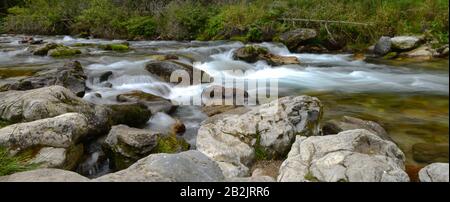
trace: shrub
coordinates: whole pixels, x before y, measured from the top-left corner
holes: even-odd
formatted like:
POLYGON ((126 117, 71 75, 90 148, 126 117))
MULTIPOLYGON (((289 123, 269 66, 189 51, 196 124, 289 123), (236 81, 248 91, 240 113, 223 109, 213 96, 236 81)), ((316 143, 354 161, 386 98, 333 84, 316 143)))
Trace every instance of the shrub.
POLYGON ((134 17, 127 21, 126 26, 128 33, 130 37, 137 37, 141 36, 142 37, 149 38, 153 37, 157 35, 156 28, 157 26, 155 21, 153 17, 149 17, 145 16, 146 17, 134 17))

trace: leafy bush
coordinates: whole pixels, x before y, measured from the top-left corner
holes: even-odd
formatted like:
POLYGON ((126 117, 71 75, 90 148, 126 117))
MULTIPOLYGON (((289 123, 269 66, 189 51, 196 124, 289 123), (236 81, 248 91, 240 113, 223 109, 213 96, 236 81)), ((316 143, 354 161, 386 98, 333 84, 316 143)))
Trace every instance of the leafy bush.
POLYGON ((129 35, 131 36, 129 37, 137 37, 139 36, 147 38, 153 37, 157 35, 157 30, 156 32, 157 25, 155 21, 152 17, 133 17, 135 18, 131 18, 126 24, 126 27, 129 35))

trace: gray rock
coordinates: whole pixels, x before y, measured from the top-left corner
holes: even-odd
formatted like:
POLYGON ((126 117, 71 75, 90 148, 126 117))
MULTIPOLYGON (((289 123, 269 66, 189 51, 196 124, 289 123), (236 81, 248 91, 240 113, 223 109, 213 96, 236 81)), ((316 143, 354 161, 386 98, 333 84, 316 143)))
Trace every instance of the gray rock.
POLYGON ((64 170, 54 169, 38 169, 36 170, 17 173, 11 175, 0 177, 0 182, 89 182, 89 179, 78 174, 74 172, 64 170))
POLYGON ((407 51, 415 48, 420 44, 421 40, 420 38, 412 36, 399 36, 391 38, 392 45, 392 49, 399 51, 407 51))
POLYGON ((123 125, 119 125, 117 126, 113 126, 105 141, 105 145, 114 153, 115 158, 116 167, 125 168, 127 167, 136 161, 148 155, 157 144, 158 134, 154 133, 149 130, 133 128, 123 125))
POLYGON ((345 115, 342 119, 338 120, 332 120, 325 123, 322 130, 324 135, 332 135, 337 134, 344 131, 358 129, 365 129, 377 135, 381 138, 385 140, 393 141, 391 137, 389 135, 384 128, 377 123, 372 121, 368 121, 352 117, 346 116, 345 115))
POLYGON ((419 178, 420 182, 449 182, 449 164, 447 163, 435 163, 425 167, 419 171, 419 178))
POLYGON ((229 178, 224 181, 231 182, 276 182, 276 180, 269 176, 253 176, 251 177, 241 177, 229 178))
POLYGON ((191 150, 189 151, 176 154, 153 154, 145 158, 140 160, 128 168, 124 170, 97 178, 93 181, 106 182, 219 182, 224 180, 224 177, 216 162, 213 161, 202 153, 198 151, 191 150))
POLYGON ((281 42, 282 42, 291 50, 293 50, 303 43, 311 39, 313 39, 317 37, 317 31, 313 29, 300 28, 282 34, 280 37, 281 42))
POLYGON ((37 49, 32 50, 33 55, 44 56, 46 56, 50 50, 55 49, 58 47, 59 47, 59 45, 55 43, 49 43, 45 44, 36 48, 37 49))
POLYGON ((376 44, 373 51, 374 51, 374 53, 378 55, 382 55, 382 56, 390 52, 391 50, 392 42, 390 37, 382 36, 376 44))
POLYGON ((13 151, 18 152, 34 146, 54 147, 61 148, 68 148, 77 143, 88 134, 88 122, 86 117, 80 114, 74 113, 68 113, 52 118, 44 119, 26 123, 21 123, 8 126, 0 129, 0 145, 9 148, 13 151))
POLYGON ((88 119, 90 133, 97 134, 103 133, 109 129, 110 115, 111 114, 109 110, 103 106, 90 104, 78 97, 69 90, 61 86, 52 86, 26 91, 12 91, 0 92, 0 97, 3 97, 0 101, 0 118, 13 123, 22 122, 28 122, 53 117, 67 113, 74 112, 82 114, 88 119))
POLYGON ((366 130, 356 130, 346 131, 336 135, 307 137, 297 136, 297 140, 293 145, 288 157, 283 163, 280 169, 280 174, 277 181, 285 182, 289 181, 302 182, 312 181, 331 182, 336 182, 340 181, 349 182, 406 182, 410 180, 404 169, 404 163, 405 157, 401 150, 393 143, 382 139, 366 130))
MULTIPOLYGON (((146 70, 156 76, 157 76, 163 81, 167 82, 171 82, 171 76, 173 80, 179 77, 189 76, 190 81, 191 80, 192 82, 194 78, 194 74, 198 75, 200 80, 198 80, 204 82, 203 78, 211 78, 206 72, 196 69, 192 66, 178 61, 151 61, 146 64, 146 70)), ((179 80, 175 80, 173 81, 177 81, 179 80)))
POLYGON ((248 167, 256 160, 267 158, 282 158, 289 150, 291 145, 294 141, 296 135, 312 136, 320 134, 320 128, 319 126, 322 115, 322 107, 319 99, 306 96, 299 96, 297 97, 285 97, 267 104, 256 107, 243 114, 225 114, 218 119, 213 117, 213 122, 207 119, 201 126, 198 132, 197 139, 197 149, 218 162, 226 177, 230 178, 247 176, 249 171, 248 167))
POLYGON ((432 59, 435 55, 437 56, 439 55, 436 50, 431 47, 427 45, 424 45, 410 51, 401 53, 400 56, 408 58, 412 58, 416 60, 422 60, 424 61, 432 59))
POLYGON ((26 78, 18 80, 14 82, 1 87, 4 90, 28 90, 40 88, 55 85, 59 85, 67 88, 79 97, 83 97, 85 93, 86 87, 86 81, 87 77, 85 74, 81 65, 78 61, 74 61, 67 63, 62 67, 40 72, 31 77, 26 78))
POLYGON ((172 104, 170 100, 163 98, 162 97, 150 94, 140 91, 132 91, 127 93, 121 94, 117 96, 117 101, 120 102, 135 103, 139 103, 146 106, 151 112, 153 114, 155 114, 159 112, 164 112, 168 113, 171 112, 176 109, 176 106, 172 104))

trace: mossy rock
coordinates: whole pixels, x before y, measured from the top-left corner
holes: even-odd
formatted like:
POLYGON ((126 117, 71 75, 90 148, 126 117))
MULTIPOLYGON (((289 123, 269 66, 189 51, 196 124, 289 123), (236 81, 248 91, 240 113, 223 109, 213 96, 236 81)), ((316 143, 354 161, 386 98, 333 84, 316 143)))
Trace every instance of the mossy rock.
POLYGON ((159 61, 173 60, 177 60, 180 58, 176 55, 173 55, 170 54, 166 55, 154 55, 150 56, 151 59, 159 61))
POLYGON ((104 50, 113 51, 128 51, 130 48, 128 43, 118 43, 116 44, 109 44, 99 45, 99 48, 104 50))
POLYGON ((1 119, 0 120, 0 128, 7 127, 5 126, 11 125, 11 123, 5 120, 1 119))
POLYGON ((81 54, 81 51, 77 49, 73 49, 68 47, 62 46, 59 47, 55 49, 53 49, 49 51, 48 55, 52 57, 68 57, 76 55, 81 54))
POLYGON ((319 182, 319 179, 313 175, 313 174, 310 170, 306 175, 305 173, 304 179, 310 182, 319 182))
POLYGON ((261 57, 268 54, 269 52, 270 51, 266 48, 258 46, 250 45, 248 45, 235 51, 233 58, 237 60, 242 60, 246 62, 252 63, 256 62, 261 59, 261 57))
POLYGON ((127 125, 131 127, 138 127, 142 126, 147 123, 151 116, 152 115, 150 110, 144 105, 140 104, 121 104, 119 105, 109 105, 109 106, 111 110, 112 111, 111 116, 112 125, 118 125, 122 124, 127 125))
POLYGON ((396 52, 391 52, 387 53, 387 54, 383 56, 383 59, 393 59, 398 57, 398 53, 396 52))
POLYGON ((179 137, 175 134, 170 134, 172 135, 161 135, 158 139, 156 147, 152 150, 152 153, 177 153, 188 150, 190 147, 189 143, 186 142, 183 138, 179 137))
POLYGON ((95 46, 95 44, 89 43, 76 43, 72 45, 75 47, 90 47, 95 46))
POLYGON ((35 73, 35 71, 26 69, 22 69, 4 68, 0 68, 0 79, 11 78, 16 77, 29 76, 33 76, 35 73))

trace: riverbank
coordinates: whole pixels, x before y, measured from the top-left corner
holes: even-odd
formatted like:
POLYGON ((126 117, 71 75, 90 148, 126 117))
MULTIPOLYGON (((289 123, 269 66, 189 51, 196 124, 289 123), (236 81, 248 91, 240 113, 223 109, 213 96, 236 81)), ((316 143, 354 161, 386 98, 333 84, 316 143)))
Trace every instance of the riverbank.
MULTIPOLYGON (((296 0, 268 1, 264 0, 256 1, 190 1, 186 0, 164 1, 156 1, 152 4, 141 2, 123 0, 113 2, 109 0, 84 1, 65 1, 49 3, 45 0, 23 2, 18 1, 16 7, 9 8, 9 15, 4 19, 3 31, 7 33, 40 34, 68 34, 86 37, 134 40, 138 39, 155 40, 229 40, 247 42, 279 42, 284 33, 300 28, 308 28, 316 30, 317 37, 312 38, 307 44, 309 50, 319 50, 324 48, 329 51, 343 50, 347 51, 360 52, 377 42, 381 36, 420 35, 427 33, 435 39, 440 46, 448 43, 448 1, 443 0, 435 1, 424 0, 416 1, 364 1, 358 2, 338 1, 331 2, 326 0, 310 1, 296 0)), ((291 51, 299 47, 292 47, 288 44, 291 51)))
MULTIPOLYGON (((288 178, 286 173, 294 173, 285 166, 280 166, 281 162, 289 160, 286 154, 290 149, 294 140, 292 134, 317 135, 317 129, 331 135, 344 131, 363 128, 384 138, 381 144, 401 153, 393 158, 397 164, 371 164, 375 166, 390 166, 401 174, 393 174, 396 181, 417 180, 418 171, 426 165, 437 162, 448 162, 448 59, 435 58, 418 62, 367 56, 356 58, 351 54, 334 54, 294 53, 281 43, 257 43, 253 45, 262 48, 255 58, 235 55, 241 51, 249 49, 247 45, 237 41, 193 41, 189 42, 169 41, 131 41, 77 38, 66 36, 34 36, 34 41, 42 41, 47 44, 19 43, 24 37, 3 35, 0 39, 0 78, 1 94, 7 98, 0 102, 0 106, 7 106, 2 111, 0 131, 10 138, 11 125, 21 128, 21 135, 26 135, 40 143, 38 147, 27 141, 12 141, 1 139, 3 146, 13 145, 9 150, 30 151, 35 162, 44 162, 45 167, 64 169, 75 171, 84 176, 73 178, 78 180, 115 181, 138 180, 142 173, 135 168, 161 158, 169 159, 171 164, 178 165, 172 158, 181 159, 193 170, 211 173, 215 178, 210 180, 232 180, 250 180, 251 174, 259 172, 273 177, 253 178, 253 180, 275 180, 281 172, 286 174, 279 180, 333 181, 327 177, 321 178, 316 171, 307 172, 300 178, 288 178), (282 101, 296 109, 300 106, 310 106, 303 113, 279 112, 282 114, 311 114, 310 118, 294 117, 273 122, 270 118, 265 123, 269 124, 278 123, 277 128, 285 132, 279 142, 269 142, 261 136, 273 137, 276 131, 250 133, 258 122, 254 112, 240 109, 232 110, 237 106, 222 106, 210 108, 199 106, 174 106, 169 100, 183 102, 202 93, 205 89, 218 84, 206 83, 183 88, 169 83, 166 69, 190 70, 199 69, 213 77, 226 70, 251 70, 251 74, 243 77, 247 80, 277 79, 280 98, 285 96, 298 97, 282 101), (223 160, 217 156, 228 142, 208 139, 207 131, 215 131, 220 124, 207 124, 216 121, 222 121, 227 130, 237 126, 231 121, 240 119, 247 124, 250 131, 236 133, 249 136, 234 143, 243 147, 235 148, 223 160), (71 137, 68 142, 63 139, 43 139, 26 132, 32 129, 42 131, 51 130, 59 135, 71 137), (74 55, 61 57, 52 55, 53 49, 78 50, 74 55), (192 163, 204 159, 204 155, 219 163, 221 172, 209 161, 205 161, 206 168, 192 163), (313 120, 293 130, 287 120, 313 120), (273 160, 271 171, 259 170, 254 167, 273 160), (232 155, 242 155, 242 162, 231 162, 232 155), (146 159, 129 169, 123 170, 140 159, 146 159), (246 178, 229 178, 234 172, 246 178), (198 150, 193 153, 182 153, 185 149, 198 150), (45 53, 41 48, 54 43, 45 53), (318 100, 300 95, 308 95, 320 98, 320 105, 318 100), (28 108, 26 103, 33 103, 34 108, 28 108), (172 156, 160 153, 177 153, 172 156), (240 117, 232 117, 234 112, 240 117), (345 116, 363 119, 359 120, 345 116)), ((163 178, 140 178, 141 180, 198 179, 194 176, 179 175, 169 177, 160 166, 147 167, 163 178)), ((65 172, 48 170, 37 170, 30 179, 38 180, 40 173, 51 173, 64 176, 65 172)), ((327 148, 320 139, 312 138, 305 143, 299 140, 297 144, 310 144, 327 148)), ((252 95, 248 88, 232 91, 252 95)), ((361 133, 376 142, 381 142, 375 136, 361 133)), ((362 156, 365 150, 356 149, 350 151, 362 156)), ((234 133, 219 133, 225 140, 234 133)), ((239 79, 239 75, 224 75, 230 78, 239 79)), ((353 181, 361 178, 345 178, 353 181)))

